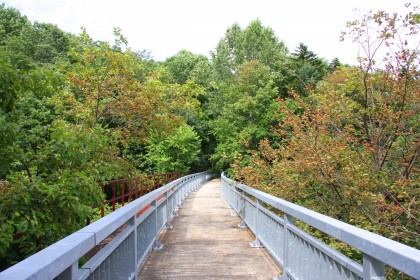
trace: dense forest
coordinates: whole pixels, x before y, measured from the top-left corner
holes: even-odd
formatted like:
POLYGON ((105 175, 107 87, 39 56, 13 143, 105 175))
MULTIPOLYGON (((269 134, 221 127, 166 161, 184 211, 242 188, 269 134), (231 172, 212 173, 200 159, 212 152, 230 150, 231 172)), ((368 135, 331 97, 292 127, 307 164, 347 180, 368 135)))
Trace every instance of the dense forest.
MULTIPOLYGON (((245 27, 235 24, 229 27, 211 53, 210 58, 184 50, 162 62, 154 61, 148 51, 132 51, 120 28, 114 28, 115 42, 94 41, 83 28, 78 35, 70 34, 49 23, 31 22, 16 9, 4 5, 0 6, 0 179, 5 181, 0 183, 0 268, 4 268, 82 227, 94 213, 92 206, 100 204, 104 197, 98 184, 109 180, 146 174, 176 171, 186 173, 206 170, 227 171, 232 178, 287 200, 414 247, 420 248, 420 182, 419 178, 420 132, 419 108, 420 88, 420 57, 419 48, 420 16, 418 8, 408 5, 405 15, 371 12, 343 27, 342 40, 351 40, 360 46, 359 65, 342 65, 337 57, 331 62, 321 58, 302 42, 291 51, 271 28, 256 20, 245 27)), ((334 247, 350 254, 355 254, 333 240, 324 240, 334 247)))

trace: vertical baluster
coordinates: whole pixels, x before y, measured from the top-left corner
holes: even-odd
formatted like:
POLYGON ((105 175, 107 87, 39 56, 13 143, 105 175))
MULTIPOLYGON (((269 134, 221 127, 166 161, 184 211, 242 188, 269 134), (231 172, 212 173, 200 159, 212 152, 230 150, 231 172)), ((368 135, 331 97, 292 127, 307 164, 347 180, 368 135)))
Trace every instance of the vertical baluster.
POLYGON ((239 216, 240 216, 242 220, 241 223, 238 224, 238 228, 242 228, 240 229, 246 228, 245 217, 246 213, 245 215, 245 191, 242 190, 242 194, 240 199, 241 201, 241 211, 240 209, 239 216))
POLYGON ((287 272, 286 272, 288 268, 288 249, 290 244, 291 238, 288 228, 288 225, 293 225, 294 223, 294 218, 291 216, 287 214, 285 214, 284 217, 284 246, 283 265, 283 279, 287 279, 287 272))
POLYGON ((115 211, 115 195, 116 197, 115 190, 115 183, 113 183, 111 184, 112 190, 112 211, 115 211))
POLYGON ((121 187, 121 202, 122 206, 124 206, 124 202, 125 198, 124 200, 125 190, 125 183, 124 185, 125 180, 122 180, 121 187))
POLYGON ((77 278, 78 274, 78 262, 75 262, 69 267, 65 270, 59 275, 58 275, 56 279, 59 280, 74 280, 79 278, 77 278))
POLYGON ((363 258, 363 279, 366 280, 385 280, 385 274, 384 263, 364 253, 363 258))
POLYGON ((154 212, 154 233, 155 241, 154 248, 155 250, 159 250, 163 248, 163 244, 159 243, 158 240, 158 220, 158 210, 157 201, 156 199, 152 202, 152 206, 155 207, 154 212))
POLYGON ((169 207, 168 198, 169 200, 168 196, 168 192, 165 192, 164 196, 166 205, 166 228, 168 229, 172 229, 173 227, 174 226, 170 224, 168 220, 170 216, 171 210, 169 207))
POLYGON ((258 198, 256 201, 256 210, 255 227, 255 234, 256 238, 252 243, 251 241, 250 246, 254 248, 258 248, 263 247, 260 242, 258 238, 259 230, 259 225, 261 201, 258 198))
MULTIPOLYGON (((103 204, 105 203, 102 203, 101 208, 101 217, 104 217, 104 208, 103 204)), ((104 191, 104 185, 101 185, 102 191, 102 193, 106 193, 104 191)))
POLYGON ((128 183, 128 187, 129 195, 128 202, 131 202, 132 200, 132 180, 134 179, 129 179, 128 183))
MULTIPOLYGON (((134 250, 133 254, 134 268, 136 270, 138 262, 139 262, 138 255, 138 241, 137 237, 139 233, 138 232, 138 228, 136 225, 136 215, 134 215, 130 220, 130 226, 134 227, 133 230, 133 240, 134 250)), ((134 273, 136 273, 135 270, 134 273)))
POLYGON ((146 178, 142 177, 140 183, 140 197, 143 196, 144 188, 144 183, 145 179, 146 178))

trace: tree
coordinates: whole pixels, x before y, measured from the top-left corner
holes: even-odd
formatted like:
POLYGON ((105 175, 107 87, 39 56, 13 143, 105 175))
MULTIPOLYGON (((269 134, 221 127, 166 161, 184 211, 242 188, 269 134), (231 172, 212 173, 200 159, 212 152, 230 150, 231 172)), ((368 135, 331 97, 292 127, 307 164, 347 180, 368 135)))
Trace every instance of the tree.
POLYGON ((294 74, 292 79, 290 83, 290 87, 292 88, 302 96, 306 96, 310 88, 316 85, 318 81, 320 81, 327 72, 328 66, 326 62, 318 57, 314 52, 310 51, 306 45, 301 42, 298 47, 292 55, 293 67, 294 74))
POLYGON ((10 7, 6 8, 3 2, 0 6, 0 46, 4 45, 8 38, 11 37, 19 36, 22 29, 30 24, 28 20, 25 16, 22 16, 18 10, 14 8, 10 7))
POLYGON ((272 112, 274 100, 277 95, 277 90, 274 85, 273 77, 270 73, 269 68, 257 61, 253 61, 242 64, 238 69, 237 74, 232 84, 217 96, 213 97, 223 101, 220 114, 209 124, 217 141, 215 152, 211 158, 217 162, 217 167, 223 169, 228 167, 235 157, 246 152, 246 150, 256 148, 259 140, 265 137, 271 137, 269 126, 272 120, 272 112))
POLYGON ((164 79, 171 83, 184 84, 189 80, 193 80, 204 87, 209 81, 209 74, 211 73, 210 66, 208 59, 203 55, 195 55, 192 53, 185 50, 181 50, 178 54, 167 59, 163 64, 166 71, 165 74, 164 79))
POLYGON ((6 112, 10 112, 12 109, 16 98, 18 94, 19 88, 21 86, 21 82, 19 78, 19 71, 14 68, 9 62, 7 57, 2 53, 0 53, 0 110, 2 109, 6 112))
POLYGON ((35 156, 27 162, 28 173, 12 172, 7 177, 9 184, 1 187, 0 198, 0 220, 2 224, 0 250, 0 266, 4 268, 14 262, 26 257, 68 235, 84 226, 88 218, 92 217, 95 211, 92 207, 102 204, 103 194, 97 184, 114 175, 121 168, 116 164, 119 150, 112 146, 106 132, 99 128, 84 130, 80 127, 61 121, 54 121, 46 130, 47 136, 37 143, 35 156), (19 234, 20 238, 16 239, 12 236, 19 234), (35 240, 40 240, 42 244, 37 244, 35 240))
POLYGON ((338 69, 342 65, 338 58, 337 57, 335 58, 331 61, 329 65, 328 70, 329 73, 333 72, 338 69))
MULTIPOLYGON (((82 50, 73 49, 71 56, 74 62, 67 73, 68 80, 72 93, 65 93, 69 98, 60 98, 66 102, 59 106, 70 107, 65 113, 67 118, 92 128, 98 125, 105 128, 111 128, 110 133, 121 133, 122 139, 126 139, 130 136, 143 138, 143 143, 145 143, 152 130, 163 128, 170 129, 169 122, 166 118, 168 111, 167 104, 162 93, 158 88, 161 82, 151 77, 142 85, 137 78, 138 57, 128 49, 124 52, 119 49, 124 42, 120 35, 116 33, 117 43, 113 48, 107 43, 93 44, 84 32, 80 37, 82 50)), ((176 117, 172 120, 177 122, 176 117)))
POLYGON ((16 68, 21 69, 28 70, 36 68, 38 66, 50 66, 57 61, 67 59, 67 53, 69 49, 71 35, 64 32, 55 25, 35 22, 35 23, 23 26, 20 32, 17 36, 11 36, 5 41, 4 51, 7 52, 11 62, 16 68))
POLYGON ((267 66, 275 79, 275 83, 280 92, 285 92, 285 83, 289 73, 286 56, 288 51, 284 43, 277 38, 274 32, 271 28, 263 26, 260 20, 254 20, 244 30, 236 23, 231 26, 226 32, 225 36, 221 39, 212 55, 212 62, 215 79, 220 82, 228 82, 232 80, 240 65, 246 62, 253 61, 257 61, 267 66))
POLYGON ((156 173, 164 173, 176 171, 185 173, 189 171, 193 162, 198 160, 198 155, 200 152, 200 143, 201 141, 198 135, 191 126, 185 125, 178 127, 176 133, 169 136, 164 139, 158 138, 152 138, 151 144, 148 147, 147 159, 155 166, 156 173))

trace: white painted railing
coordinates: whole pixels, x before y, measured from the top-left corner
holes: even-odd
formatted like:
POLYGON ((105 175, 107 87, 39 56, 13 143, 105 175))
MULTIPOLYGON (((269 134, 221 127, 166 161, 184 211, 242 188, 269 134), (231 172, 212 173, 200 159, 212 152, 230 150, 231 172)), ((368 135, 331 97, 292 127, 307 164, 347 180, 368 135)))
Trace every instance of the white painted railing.
POLYGON ((376 280, 385 279, 384 266, 388 265, 415 279, 420 279, 420 251, 370 232, 361 229, 278 198, 234 181, 222 174, 221 185, 223 195, 231 208, 244 220, 239 226, 248 226, 257 238, 250 246, 263 246, 267 250, 283 269, 283 274, 280 279, 317 279, 321 280, 354 279, 367 279, 376 280), (295 218, 363 252, 363 264, 361 265, 336 251, 300 229, 293 224, 295 218), (280 217, 267 209, 264 205, 268 205, 283 212, 284 216, 280 217))

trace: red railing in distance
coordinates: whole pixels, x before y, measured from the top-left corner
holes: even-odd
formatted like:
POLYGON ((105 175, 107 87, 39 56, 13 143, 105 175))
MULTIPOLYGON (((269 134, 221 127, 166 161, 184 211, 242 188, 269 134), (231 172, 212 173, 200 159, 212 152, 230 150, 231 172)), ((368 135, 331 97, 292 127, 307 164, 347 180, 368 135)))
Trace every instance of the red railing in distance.
MULTIPOLYGON (((181 177, 181 173, 173 172, 174 173, 159 174, 147 175, 140 177, 131 178, 114 180, 108 181, 106 185, 101 185, 102 191, 105 193, 106 199, 103 204, 107 204, 111 206, 111 211, 115 211, 116 204, 119 203, 123 206, 127 203, 132 201, 140 197, 145 194, 154 190, 168 183, 181 177)), ((103 205, 101 208, 101 217, 104 217, 105 213, 103 205)))

